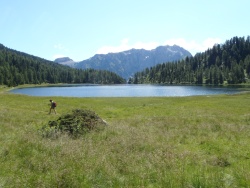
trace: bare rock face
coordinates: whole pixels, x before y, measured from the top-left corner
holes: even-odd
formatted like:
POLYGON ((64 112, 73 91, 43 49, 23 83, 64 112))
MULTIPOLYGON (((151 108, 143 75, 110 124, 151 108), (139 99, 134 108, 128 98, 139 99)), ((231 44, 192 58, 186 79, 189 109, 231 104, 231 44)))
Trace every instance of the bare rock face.
POLYGON ((71 67, 75 67, 74 66, 76 62, 68 57, 60 57, 62 58, 58 58, 53 61, 59 64, 66 65, 71 67))

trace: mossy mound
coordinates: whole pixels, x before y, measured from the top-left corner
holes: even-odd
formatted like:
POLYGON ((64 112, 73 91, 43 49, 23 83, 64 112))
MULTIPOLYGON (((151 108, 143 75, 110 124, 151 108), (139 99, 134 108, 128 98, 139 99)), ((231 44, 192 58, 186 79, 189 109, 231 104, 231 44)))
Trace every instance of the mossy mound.
POLYGON ((76 137, 80 135, 82 135, 88 132, 93 131, 101 130, 103 127, 107 125, 107 123, 98 116, 94 111, 82 109, 76 109, 71 111, 73 112, 68 114, 60 116, 57 120, 53 121, 49 121, 47 125, 42 129, 44 130, 43 135, 47 137, 54 136, 54 134, 61 133, 66 133, 72 136, 76 137))

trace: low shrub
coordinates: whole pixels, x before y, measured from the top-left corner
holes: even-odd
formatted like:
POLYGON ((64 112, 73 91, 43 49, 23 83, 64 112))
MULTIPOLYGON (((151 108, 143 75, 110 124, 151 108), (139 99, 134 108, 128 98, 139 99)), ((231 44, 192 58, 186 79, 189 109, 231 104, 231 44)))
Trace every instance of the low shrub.
POLYGON ((96 131, 101 129, 108 124, 98 116, 94 111, 83 109, 76 109, 71 111, 73 112, 68 114, 63 115, 56 120, 52 121, 49 121, 47 125, 45 125, 42 129, 42 135, 45 137, 57 138, 60 134, 65 133, 69 134, 70 136, 77 137, 91 131, 96 131))

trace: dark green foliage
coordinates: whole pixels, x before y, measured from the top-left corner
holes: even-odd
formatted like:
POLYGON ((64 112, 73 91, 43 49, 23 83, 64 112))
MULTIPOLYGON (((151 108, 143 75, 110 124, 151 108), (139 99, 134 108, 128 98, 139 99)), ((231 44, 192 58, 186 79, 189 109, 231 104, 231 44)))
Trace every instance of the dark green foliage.
POLYGON ((77 137, 91 131, 99 130, 108 124, 103 120, 93 111, 89 110, 76 109, 72 111, 72 113, 67 114, 60 117, 55 121, 49 121, 47 125, 42 128, 42 132, 43 136, 50 137, 54 137, 56 134, 61 133, 68 133, 70 136, 77 137))
POLYGON ((25 84, 58 83, 82 83, 105 84, 118 84, 125 83, 125 80, 113 72, 90 69, 82 70, 75 69, 65 66, 37 57, 24 53, 14 50, 7 48, 0 44, 0 85, 5 84, 3 85, 13 86, 25 84))
POLYGON ((159 64, 155 66, 145 70, 141 72, 137 72, 134 77, 129 80, 129 83, 139 84, 142 83, 172 84, 208 84, 217 85, 226 83, 231 84, 238 84, 247 82, 250 78, 250 37, 245 38, 235 37, 227 41, 222 45, 218 44, 214 45, 212 49, 208 49, 208 50, 202 53, 198 53, 193 57, 187 57, 186 59, 174 62, 168 62, 163 64, 159 64))

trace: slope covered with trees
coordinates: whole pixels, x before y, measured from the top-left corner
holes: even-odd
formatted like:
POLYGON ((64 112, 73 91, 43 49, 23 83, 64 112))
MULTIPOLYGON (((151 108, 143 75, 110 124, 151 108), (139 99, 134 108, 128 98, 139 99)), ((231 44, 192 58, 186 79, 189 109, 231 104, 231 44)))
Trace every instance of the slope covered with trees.
POLYGON ((56 63, 18 51, 10 49, 0 44, 0 85, 17 86, 15 85, 30 84, 53 83, 83 83, 106 84, 118 84, 123 83, 126 81, 116 74, 109 71, 89 69, 85 70, 74 69, 66 66, 60 65, 56 63))
POLYGON ((149 83, 172 84, 211 84, 215 85, 224 84, 237 84, 244 83, 248 81, 250 77, 250 36, 246 37, 235 37, 226 41, 223 45, 217 44, 212 48, 202 53, 198 53, 193 57, 188 57, 183 60, 178 61, 174 62, 169 62, 157 65, 150 68, 147 68, 140 72, 135 73, 134 77, 129 80, 130 83, 138 84, 143 83, 149 83))

